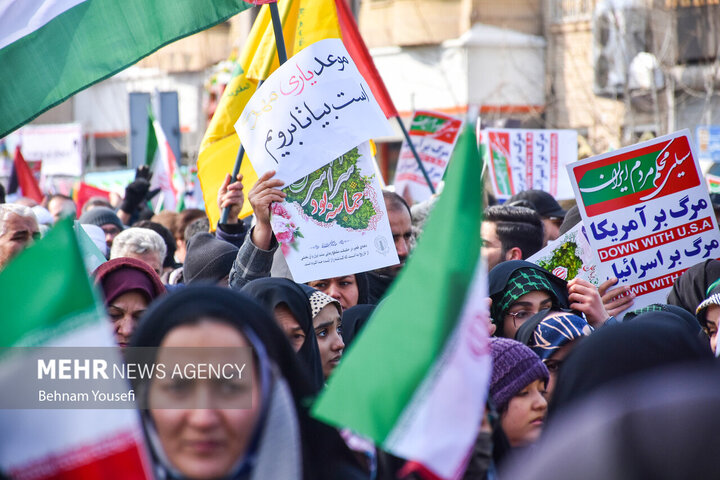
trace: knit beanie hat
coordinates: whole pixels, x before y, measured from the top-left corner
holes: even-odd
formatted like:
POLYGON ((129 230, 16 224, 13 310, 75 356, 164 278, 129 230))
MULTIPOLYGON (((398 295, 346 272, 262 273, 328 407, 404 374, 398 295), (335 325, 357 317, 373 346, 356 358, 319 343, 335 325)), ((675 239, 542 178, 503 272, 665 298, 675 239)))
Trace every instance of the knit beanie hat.
POLYGON ((497 410, 501 412, 505 410, 510 400, 532 382, 538 380, 549 381, 549 372, 538 356, 528 347, 514 340, 503 338, 491 338, 490 343, 493 366, 490 387, 490 396, 497 410))
POLYGON ((107 224, 112 224, 116 226, 121 230, 123 230, 124 226, 119 218, 112 209, 105 207, 96 207, 81 215, 78 221, 82 224, 89 224, 96 225, 100 227, 107 224))
POLYGON ((186 284, 201 281, 216 283, 229 274, 238 251, 237 247, 225 241, 217 239, 211 233, 200 233, 193 236, 188 245, 183 271, 184 280, 186 284))

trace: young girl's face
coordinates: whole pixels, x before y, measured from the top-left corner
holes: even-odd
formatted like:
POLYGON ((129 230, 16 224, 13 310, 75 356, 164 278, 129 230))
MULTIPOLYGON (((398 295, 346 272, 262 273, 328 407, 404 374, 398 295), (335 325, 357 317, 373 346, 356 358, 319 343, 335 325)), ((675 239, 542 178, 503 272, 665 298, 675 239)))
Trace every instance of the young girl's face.
POLYGON ((342 337, 342 321, 341 316, 337 308, 334 304, 330 303, 324 307, 313 319, 313 324, 316 336, 322 363, 323 374, 325 379, 329 377, 331 373, 339 363, 345 346, 342 337))
POLYGON ((545 383, 541 380, 536 380, 529 384, 519 393, 510 400, 507 410, 501 416, 501 425, 512 447, 525 446, 537 440, 541 434, 547 409, 547 402, 545 398, 545 383))

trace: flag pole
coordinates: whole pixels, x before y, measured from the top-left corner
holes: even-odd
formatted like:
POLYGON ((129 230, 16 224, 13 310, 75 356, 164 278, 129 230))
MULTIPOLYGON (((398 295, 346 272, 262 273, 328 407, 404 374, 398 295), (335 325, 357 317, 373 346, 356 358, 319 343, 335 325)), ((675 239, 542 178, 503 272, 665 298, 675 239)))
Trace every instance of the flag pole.
MULTIPOLYGON (((282 24, 276 0, 268 4, 270 10, 278 57, 280 66, 287 61, 287 53, 282 28, 282 24)), ((243 157, 245 153, 244 146, 241 144, 238 151, 231 178, 231 184, 237 182, 237 175, 239 174, 243 157)), ((225 207, 221 213, 220 224, 227 223, 229 217, 230 207, 225 207)), ((258 87, 263 83, 260 80, 258 87)))
POLYGON ((424 177, 432 194, 436 193, 435 189, 426 171, 416 150, 414 145, 411 140, 408 132, 404 125, 404 124, 399 115, 395 117, 401 129, 409 147, 415 158, 418 166, 424 177))

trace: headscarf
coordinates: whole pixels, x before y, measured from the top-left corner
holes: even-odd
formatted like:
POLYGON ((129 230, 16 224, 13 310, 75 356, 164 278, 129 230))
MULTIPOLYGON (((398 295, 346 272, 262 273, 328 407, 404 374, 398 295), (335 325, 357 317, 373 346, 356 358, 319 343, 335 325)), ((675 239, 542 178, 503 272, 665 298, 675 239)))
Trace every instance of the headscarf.
POLYGON ((667 297, 667 304, 679 306, 694 315, 699 304, 706 298, 708 287, 720 277, 720 260, 709 259, 701 263, 692 266, 676 279, 667 297))
POLYGON ((325 306, 332 304, 337 308, 339 314, 342 315, 342 307, 337 300, 323 292, 314 288, 304 284, 297 284, 302 288, 310 303, 312 320, 316 317, 325 306))
POLYGON ((103 292, 106 306, 123 294, 132 291, 141 292, 149 303, 167 291, 160 278, 154 270, 143 261, 128 257, 120 257, 101 264, 93 273, 95 284, 99 286, 103 292))
POLYGON ((297 283, 285 278, 272 277, 253 280, 240 290, 254 299, 274 316, 275 308, 283 304, 289 309, 302 329, 305 336, 304 342, 297 354, 307 369, 317 392, 324 386, 324 379, 322 369, 322 363, 314 330, 310 303, 304 290, 297 283))
POLYGON ((377 299, 371 298, 370 291, 370 281, 366 272, 354 274, 358 291, 358 299, 357 304, 374 304, 379 300, 377 299))
POLYGON ((503 324, 503 314, 509 306, 524 294, 534 291, 543 290, 549 293, 553 301, 554 306, 558 308, 569 308, 569 303, 566 282, 538 266, 529 262, 521 260, 513 260, 499 263, 488 274, 489 292, 492 299, 491 316, 499 331, 502 332, 503 324))
POLYGON ((562 347, 577 339, 590 334, 594 330, 583 318, 568 312, 559 313, 543 310, 526 321, 520 328, 516 334, 516 339, 527 346, 543 360, 547 360, 562 347))
POLYGON ((560 371, 549 409, 551 415, 599 388, 636 373, 647 372, 660 367, 673 364, 713 358, 707 344, 703 342, 685 325, 678 321, 677 315, 666 312, 650 312, 639 316, 630 322, 607 326, 598 330, 573 349, 560 371))
POLYGON ((352 307, 343 312, 343 320, 342 337, 347 349, 354 340, 370 318, 376 307, 375 305, 361 305, 359 304, 352 307))
POLYGON ((694 334, 699 336, 707 342, 707 338, 703 332, 701 324, 695 316, 681 307, 675 305, 657 304, 652 304, 645 307, 627 312, 623 318, 623 322, 627 322, 633 320, 643 314, 653 312, 666 312, 675 316, 678 323, 685 326, 694 334))
MULTIPOLYGON (((131 340, 131 347, 158 347, 169 332, 178 327, 195 323, 199 318, 208 317, 234 327, 245 336, 253 348, 258 366, 260 385, 261 411, 245 457, 238 462, 230 477, 234 479, 290 478, 301 479, 300 462, 303 442, 300 438, 297 414, 304 415, 303 399, 310 397, 314 392, 282 332, 261 306, 245 295, 231 290, 207 285, 188 287, 174 291, 152 306, 142 318, 131 340), (277 457, 277 442, 283 442, 283 456, 277 457)), ((168 462, 158 440, 151 420, 147 416, 144 420, 147 435, 156 464, 156 472, 160 478, 176 478, 178 474, 168 462)), ((303 464, 306 469, 312 466, 306 450, 303 464)))

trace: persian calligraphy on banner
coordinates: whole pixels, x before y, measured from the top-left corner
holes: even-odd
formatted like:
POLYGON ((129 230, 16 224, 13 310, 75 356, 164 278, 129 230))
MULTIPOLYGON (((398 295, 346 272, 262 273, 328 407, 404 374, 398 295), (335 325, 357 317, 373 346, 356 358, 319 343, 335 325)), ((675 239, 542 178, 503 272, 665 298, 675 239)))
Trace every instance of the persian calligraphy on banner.
POLYGON ((720 253, 720 233, 687 129, 679 132, 578 162, 568 167, 581 214, 591 243, 598 255, 600 281, 617 276, 620 285, 628 285, 637 296, 634 305, 638 308, 654 303, 664 303, 668 290, 679 275, 688 268, 708 258, 717 258, 720 253))
POLYGON ((595 285, 599 285, 597 269, 598 262, 589 240, 587 232, 582 223, 578 223, 577 225, 555 240, 551 242, 544 248, 526 260, 551 272, 556 276, 564 280, 568 281, 577 277, 586 280, 595 285))
POLYGON ((483 142, 489 155, 488 164, 491 174, 491 182, 496 198, 505 199, 523 190, 534 189, 546 191, 559 200, 573 198, 572 188, 567 175, 566 165, 577 160, 577 132, 572 130, 504 129, 485 129, 483 136, 483 142))
MULTIPOLYGON (((439 113, 427 111, 417 111, 414 116, 409 131, 410 138, 434 187, 436 189, 443 176, 463 124, 461 120, 439 113)), ((424 201, 431 196, 431 192, 412 152, 408 144, 404 140, 398 159, 394 181, 395 191, 407 199, 411 199, 413 203, 424 201)))
POLYGON ((393 135, 392 129, 366 83, 340 39, 327 39, 312 44, 291 58, 271 75, 250 99, 235 125, 236 130, 259 177, 268 170, 275 170, 277 178, 289 183, 309 174, 358 145, 372 138, 393 135))
POLYGON ((272 204, 271 225, 293 276, 294 280, 300 283, 323 278, 342 276, 397 264, 398 260, 379 181, 376 176, 368 142, 354 148, 317 170, 287 186, 283 190, 287 195, 285 202, 272 204))

